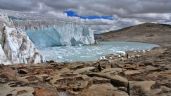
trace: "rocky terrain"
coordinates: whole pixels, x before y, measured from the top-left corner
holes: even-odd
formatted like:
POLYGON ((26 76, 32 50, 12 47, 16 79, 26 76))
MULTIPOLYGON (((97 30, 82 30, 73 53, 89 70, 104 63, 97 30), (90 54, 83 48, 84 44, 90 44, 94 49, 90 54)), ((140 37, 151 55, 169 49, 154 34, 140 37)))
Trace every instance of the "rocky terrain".
POLYGON ((101 60, 96 62, 90 62, 60 63, 56 63, 52 61, 48 62, 45 64, 30 65, 32 64, 24 65, 10 65, 6 66, 2 65, 0 67, 0 96, 170 96, 171 92, 171 57, 170 59, 171 53, 171 48, 155 48, 148 52, 127 52, 127 55, 119 57, 112 55, 105 56, 109 59, 105 60, 101 60))

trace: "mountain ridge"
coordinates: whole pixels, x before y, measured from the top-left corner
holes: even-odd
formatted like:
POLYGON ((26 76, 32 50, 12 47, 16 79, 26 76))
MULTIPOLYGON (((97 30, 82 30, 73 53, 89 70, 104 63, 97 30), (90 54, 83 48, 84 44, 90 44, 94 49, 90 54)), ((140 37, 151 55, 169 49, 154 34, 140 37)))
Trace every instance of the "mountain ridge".
POLYGON ((119 30, 113 31, 111 31, 97 35, 96 34, 96 39, 102 41, 100 40, 104 41, 107 40, 124 41, 131 41, 144 42, 153 43, 161 45, 163 45, 163 43, 165 43, 164 45, 166 44, 167 45, 166 43, 170 43, 171 41, 170 36, 171 38, 171 25, 155 23, 145 23, 137 25, 124 28, 119 30))

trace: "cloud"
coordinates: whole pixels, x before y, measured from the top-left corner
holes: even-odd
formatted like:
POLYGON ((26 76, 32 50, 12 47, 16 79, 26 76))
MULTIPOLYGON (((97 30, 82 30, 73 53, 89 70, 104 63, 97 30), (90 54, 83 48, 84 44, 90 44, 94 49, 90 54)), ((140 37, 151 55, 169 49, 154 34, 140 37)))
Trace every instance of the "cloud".
MULTIPOLYGON (((171 24, 171 0, 0 0, 0 7, 1 9, 5 9, 30 12, 35 12, 43 14, 50 14, 55 16, 59 18, 71 20, 76 21, 85 21, 91 24, 99 25, 98 29, 106 29, 110 27, 117 29, 120 28, 132 25, 141 23, 142 22, 157 22, 171 24), (114 20, 107 20, 99 18, 100 19, 94 20, 86 20, 88 19, 83 20, 80 16, 108 16, 113 16, 114 20), (80 17, 69 17, 63 12, 67 10, 72 10, 76 12, 79 16, 80 17)), ((93 28, 94 28, 98 26, 93 26, 93 28)))
POLYGON ((3 9, 11 10, 20 11, 28 11, 36 9, 37 5, 38 7, 38 2, 35 0, 0 0, 0 8, 3 9))
POLYGON ((49 9, 54 10, 58 12, 60 11, 62 12, 66 10, 71 9, 75 11, 80 15, 88 15, 86 16, 93 15, 117 15, 121 17, 130 17, 133 15, 143 13, 171 13, 171 1, 169 0, 81 0, 83 1, 77 0, 11 0, 0 0, 0 8, 6 9, 17 10, 21 11, 22 10, 26 11, 31 10, 40 11, 36 9, 39 5, 40 3, 44 5, 43 6, 42 10, 46 10, 49 9))

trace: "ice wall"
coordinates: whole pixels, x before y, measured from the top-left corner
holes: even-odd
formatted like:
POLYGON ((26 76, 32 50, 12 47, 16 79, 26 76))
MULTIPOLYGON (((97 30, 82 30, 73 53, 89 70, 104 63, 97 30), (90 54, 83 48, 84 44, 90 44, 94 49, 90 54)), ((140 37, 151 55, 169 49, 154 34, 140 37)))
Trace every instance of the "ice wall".
POLYGON ((33 42, 36 46, 41 47, 48 47, 59 46, 66 45, 66 46, 70 45, 75 46, 83 44, 83 45, 94 44, 95 42, 94 38, 94 34, 93 30, 91 30, 88 26, 83 24, 84 23, 61 22, 48 20, 44 21, 40 20, 42 21, 24 20, 17 20, 16 22, 15 20, 15 25, 19 28, 26 30, 27 33, 29 37, 33 42))
POLYGON ((65 45, 71 45, 73 46, 83 44, 93 44, 95 42, 94 37, 93 31, 91 30, 87 27, 82 25, 67 24, 65 25, 59 25, 51 26, 46 28, 34 29, 28 30, 26 31, 31 40, 35 43, 34 44, 39 46, 40 47, 49 47, 65 45))

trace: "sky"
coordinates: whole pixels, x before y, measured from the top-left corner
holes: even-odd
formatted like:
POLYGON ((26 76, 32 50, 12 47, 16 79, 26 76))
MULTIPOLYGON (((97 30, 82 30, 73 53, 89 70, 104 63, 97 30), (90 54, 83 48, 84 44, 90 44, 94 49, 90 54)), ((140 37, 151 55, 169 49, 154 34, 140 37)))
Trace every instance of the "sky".
MULTIPOLYGON (((155 22, 162 23, 171 24, 171 0, 0 0, 0 9, 5 9, 18 11, 27 12, 35 12, 43 14, 49 14, 54 15, 58 17, 66 17, 66 19, 71 18, 74 20, 78 19, 79 20, 86 20, 87 22, 91 22, 95 25, 99 25, 97 29, 102 30, 100 29, 106 30, 110 29, 111 30, 117 29, 146 22, 155 22)), ((98 26, 94 26, 92 27, 96 27, 98 26)))

